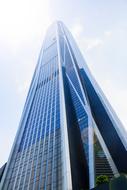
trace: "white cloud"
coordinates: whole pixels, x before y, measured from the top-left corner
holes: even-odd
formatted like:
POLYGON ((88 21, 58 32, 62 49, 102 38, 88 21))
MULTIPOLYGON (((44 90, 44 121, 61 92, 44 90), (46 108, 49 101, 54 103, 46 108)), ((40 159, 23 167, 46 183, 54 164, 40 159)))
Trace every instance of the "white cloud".
POLYGON ((112 31, 105 31, 104 34, 106 37, 111 37, 112 35, 112 31))
POLYGON ((82 24, 78 23, 74 25, 70 30, 74 37, 75 36, 76 38, 80 37, 80 36, 83 32, 84 29, 82 24))
POLYGON ((98 38, 84 38, 83 42, 86 47, 86 51, 88 51, 94 48, 98 48, 102 46, 103 46, 104 42, 100 37, 100 39, 98 38))
POLYGON ((78 22, 75 23, 77 24, 74 24, 70 31, 71 31, 71 32, 81 48, 82 49, 86 52, 96 48, 99 48, 103 46, 106 42, 112 35, 112 31, 106 30, 108 31, 103 31, 105 32, 101 35, 103 36, 97 37, 86 37, 84 34, 84 25, 82 25, 80 21, 78 22))
POLYGON ((20 94, 24 94, 28 88, 29 86, 29 81, 25 81, 25 82, 21 84, 17 84, 17 93, 20 94))
POLYGON ((112 31, 105 31, 102 36, 98 37, 93 37, 95 38, 91 37, 85 37, 85 35, 83 39, 82 37, 79 41, 82 43, 82 47, 84 44, 85 50, 85 51, 89 51, 96 48, 100 48, 100 47, 104 46, 107 41, 112 35, 112 31))

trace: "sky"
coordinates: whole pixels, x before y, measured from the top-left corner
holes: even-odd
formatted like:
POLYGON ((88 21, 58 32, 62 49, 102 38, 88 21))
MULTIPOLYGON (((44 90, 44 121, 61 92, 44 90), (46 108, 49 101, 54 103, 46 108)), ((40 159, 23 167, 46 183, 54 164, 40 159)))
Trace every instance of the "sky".
POLYGON ((0 0, 0 167, 7 161, 18 126, 29 87, 35 67, 37 63, 38 57, 43 41, 47 29, 54 21, 59 20, 63 21, 74 37, 93 75, 103 91, 126 129, 127 131, 127 51, 127 0, 80 0, 76 1, 72 0, 0 0))

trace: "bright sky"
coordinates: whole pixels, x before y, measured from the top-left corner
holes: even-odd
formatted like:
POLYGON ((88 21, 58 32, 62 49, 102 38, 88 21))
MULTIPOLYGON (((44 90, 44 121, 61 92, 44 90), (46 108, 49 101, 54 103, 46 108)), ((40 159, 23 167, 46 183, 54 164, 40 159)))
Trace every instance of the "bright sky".
POLYGON ((62 20, 72 33, 76 40, 79 47, 83 54, 85 59, 95 78, 100 85, 105 94, 127 130, 127 82, 127 4, 127 0, 77 0, 79 1, 70 0, 0 0, 0 135, 0 167, 7 161, 18 126, 30 83, 37 61, 39 53, 47 27, 55 20, 62 20))

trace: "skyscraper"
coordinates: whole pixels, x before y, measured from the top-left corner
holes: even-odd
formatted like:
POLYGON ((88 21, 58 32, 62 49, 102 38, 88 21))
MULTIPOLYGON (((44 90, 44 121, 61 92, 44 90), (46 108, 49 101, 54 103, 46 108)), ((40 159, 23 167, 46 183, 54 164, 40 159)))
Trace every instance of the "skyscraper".
POLYGON ((57 22, 50 27, 45 38, 39 57, 25 104, 18 130, 1 182, 1 190, 19 190, 24 189, 37 190, 58 190, 56 189, 70 190, 89 189, 95 186, 95 177, 104 173, 110 177, 127 172, 127 166, 126 162, 127 158, 127 147, 126 134, 120 122, 90 72, 72 36, 62 22, 57 22))

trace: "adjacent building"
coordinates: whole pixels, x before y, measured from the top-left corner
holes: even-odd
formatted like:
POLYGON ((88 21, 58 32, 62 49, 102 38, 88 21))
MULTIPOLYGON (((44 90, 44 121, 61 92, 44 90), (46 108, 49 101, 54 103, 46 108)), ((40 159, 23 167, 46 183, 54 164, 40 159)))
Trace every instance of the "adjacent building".
POLYGON ((120 174, 118 173, 127 173, 127 166, 126 162, 127 158, 127 137, 123 127, 98 85, 92 76, 73 38, 70 33, 62 22, 57 22, 48 29, 39 57, 25 104, 18 130, 12 149, 11 153, 6 166, 0 185, 2 190, 57 190, 71 190, 90 189, 94 187, 96 177, 100 175, 107 175, 111 178, 120 174))

